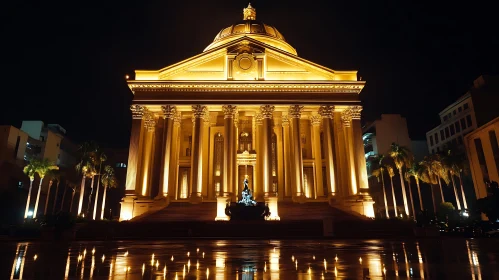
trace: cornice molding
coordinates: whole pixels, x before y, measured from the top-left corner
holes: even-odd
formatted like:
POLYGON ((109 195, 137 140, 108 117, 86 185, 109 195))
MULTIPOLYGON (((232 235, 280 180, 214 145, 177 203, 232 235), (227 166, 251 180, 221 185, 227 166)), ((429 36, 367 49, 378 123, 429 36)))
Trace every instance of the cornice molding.
POLYGON ((137 90, 144 91, 178 92, 182 91, 185 92, 249 92, 253 91, 258 92, 287 92, 291 91, 296 92, 318 92, 341 93, 360 93, 364 86, 364 83, 353 82, 337 83, 316 83, 318 84, 310 83, 225 83, 221 82, 217 83, 205 83, 201 82, 197 83, 185 83, 157 82, 151 82, 129 83, 129 88, 133 91, 137 90))

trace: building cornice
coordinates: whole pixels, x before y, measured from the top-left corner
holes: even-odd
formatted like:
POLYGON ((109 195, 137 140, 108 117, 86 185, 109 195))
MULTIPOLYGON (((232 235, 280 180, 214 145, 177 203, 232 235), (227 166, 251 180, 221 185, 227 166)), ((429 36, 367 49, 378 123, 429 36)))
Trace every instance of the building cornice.
POLYGON ((365 81, 343 81, 321 82, 300 81, 294 82, 279 82, 273 81, 265 82, 266 81, 251 82, 215 81, 217 82, 195 81, 129 81, 128 85, 132 92, 141 91, 179 92, 268 92, 289 92, 289 91, 306 93, 309 92, 335 93, 354 93, 359 94, 365 85, 365 81))

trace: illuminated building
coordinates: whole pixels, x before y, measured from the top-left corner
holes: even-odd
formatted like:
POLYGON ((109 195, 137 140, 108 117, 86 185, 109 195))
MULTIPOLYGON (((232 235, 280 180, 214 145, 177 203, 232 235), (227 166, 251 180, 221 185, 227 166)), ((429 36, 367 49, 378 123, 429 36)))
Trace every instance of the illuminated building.
POLYGON ((331 205, 373 217, 373 202, 369 194, 360 120, 361 109, 359 95, 366 82, 357 80, 357 71, 335 71, 299 57, 296 51, 274 27, 256 21, 256 10, 249 5, 244 11, 243 21, 222 29, 201 54, 158 70, 135 70, 135 80, 128 80, 128 86, 134 94, 132 107, 132 128, 127 169, 126 194, 121 204, 120 220, 126 220, 177 201, 204 202, 218 202, 217 220, 227 219, 222 209, 228 201, 234 201, 241 192, 245 175, 249 177, 249 186, 257 201, 266 201, 275 215, 278 201, 310 202, 317 201, 329 201, 331 205))

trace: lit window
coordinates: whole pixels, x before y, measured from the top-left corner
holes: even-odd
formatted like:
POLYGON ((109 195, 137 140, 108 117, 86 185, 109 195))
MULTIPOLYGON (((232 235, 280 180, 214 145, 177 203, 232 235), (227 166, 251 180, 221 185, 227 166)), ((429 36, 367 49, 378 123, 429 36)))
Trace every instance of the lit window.
POLYGON ((127 165, 124 163, 117 163, 116 166, 118 168, 126 168, 127 165))

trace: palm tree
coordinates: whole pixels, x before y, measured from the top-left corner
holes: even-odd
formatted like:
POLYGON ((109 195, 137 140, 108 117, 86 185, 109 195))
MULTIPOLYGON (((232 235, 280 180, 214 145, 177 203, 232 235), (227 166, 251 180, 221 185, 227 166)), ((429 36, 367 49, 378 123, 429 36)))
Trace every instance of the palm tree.
POLYGON ((404 178, 403 167, 409 167, 412 157, 411 153, 408 148, 399 145, 395 143, 392 143, 390 148, 389 155, 394 161, 395 165, 399 172, 402 192, 404 205, 404 209, 407 216, 409 216, 408 204, 407 199, 404 181, 403 176, 404 178))
POLYGON ((59 168, 47 159, 43 159, 39 161, 36 169, 36 173, 38 174, 40 178, 39 187, 35 204, 35 207, 33 213, 33 217, 36 217, 37 213, 38 206, 43 180, 44 178, 50 170, 57 169, 59 168))
POLYGON ((412 166, 407 172, 409 175, 414 177, 416 182, 418 193, 420 206, 420 210, 423 211, 424 211, 422 200, 421 192, 420 187, 420 179, 424 170, 424 166, 423 166, 419 163, 414 162, 412 166))
POLYGON ((396 201, 394 185, 393 184, 393 178, 395 175, 395 174, 394 170, 392 166, 388 164, 386 164, 386 168, 388 172, 390 179, 392 189, 393 205, 394 205, 395 217, 398 217, 398 213, 396 201))
POLYGON ((382 155, 378 155, 375 157, 371 158, 368 162, 370 166, 369 170, 371 170, 371 176, 375 176, 377 179, 379 183, 380 181, 380 176, 381 178, 382 186, 384 202, 386 217, 387 218, 389 218, 388 203, 387 204, 386 190, 384 178, 384 173, 385 167, 383 166, 383 162, 384 156, 382 155))
MULTIPOLYGON (((98 155, 99 173, 97 174, 101 177, 99 178, 102 179, 102 173, 101 175, 102 169, 102 163, 106 161, 107 160, 107 156, 103 151, 99 150, 98 155)), ((102 180, 98 180, 97 183, 96 193, 95 198, 93 214, 93 220, 95 220, 96 216, 98 200, 99 193, 99 189, 100 183, 102 180)))
POLYGON ((432 197, 432 199, 434 212, 435 216, 437 211, 435 199, 433 186, 438 183, 437 182, 436 177, 432 171, 432 160, 430 157, 426 156, 425 157, 420 163, 420 164, 424 169, 424 173, 423 171, 420 175, 421 182, 422 181, 429 184, 432 197))
POLYGON ((411 176, 408 171, 404 175, 405 180, 408 182, 409 198, 410 196, 411 207, 413 215, 414 221, 416 218, 416 213, 415 211, 413 198, 411 184, 411 176))
POLYGON ((455 155, 451 149, 449 149, 443 158, 443 164, 445 168, 450 174, 451 181, 453 186, 453 190, 455 195, 457 209, 461 211, 461 206, 454 178, 455 175, 460 173, 461 169, 458 165, 458 160, 455 155))
POLYGON ((75 184, 71 184, 73 185, 70 185, 71 190, 72 188, 71 200, 69 209, 69 213, 73 212, 72 211, 72 208, 74 200, 75 192, 76 194, 76 189, 77 185, 75 184))
MULTIPOLYGON (((80 162, 75 166, 76 170, 82 175, 80 195, 77 216, 81 215, 83 203, 84 194, 85 186, 85 181, 86 177, 92 176, 93 180, 93 174, 95 174, 95 156, 94 156, 96 148, 95 144, 91 142, 86 142, 80 146, 79 150, 81 154, 80 158, 80 162)), ((93 182, 92 185, 93 187, 93 182)))
POLYGON ((55 196, 53 205, 52 214, 54 214, 55 213, 56 203, 57 205, 59 187, 61 181, 62 173, 60 170, 52 170, 52 178, 57 181, 56 188, 55 196))
POLYGON ((37 160, 33 159, 25 166, 23 172, 29 177, 30 181, 30 185, 27 198, 26 208, 24 218, 25 219, 28 217, 30 201, 30 198, 32 189, 32 185, 35 178, 36 171, 38 162, 37 160))
MULTIPOLYGON (((58 173, 59 171, 54 169, 53 170, 49 170, 45 176, 49 178, 49 182, 45 205, 44 210, 44 216, 48 215, 47 214, 48 203, 49 203, 51 187, 52 187, 54 181, 57 180, 58 173)), ((54 200, 54 206, 57 198, 57 193, 54 200)))
POLYGON ((437 179, 439 186, 442 202, 442 203, 446 201, 443 194, 443 190, 441 182, 442 178, 448 185, 449 182, 448 173, 443 163, 442 162, 442 157, 438 154, 434 154, 431 159, 432 159, 431 164, 432 173, 437 177, 437 179))
MULTIPOLYGON (((107 165, 104 169, 104 173, 101 175, 100 180, 101 181, 104 188, 102 201, 101 212, 101 220, 103 219, 104 215, 105 206, 106 198, 107 188, 116 188, 117 186, 117 180, 115 176, 114 170, 111 166, 107 165)), ((95 205, 96 203, 97 205, 97 199, 96 201, 95 205)))

